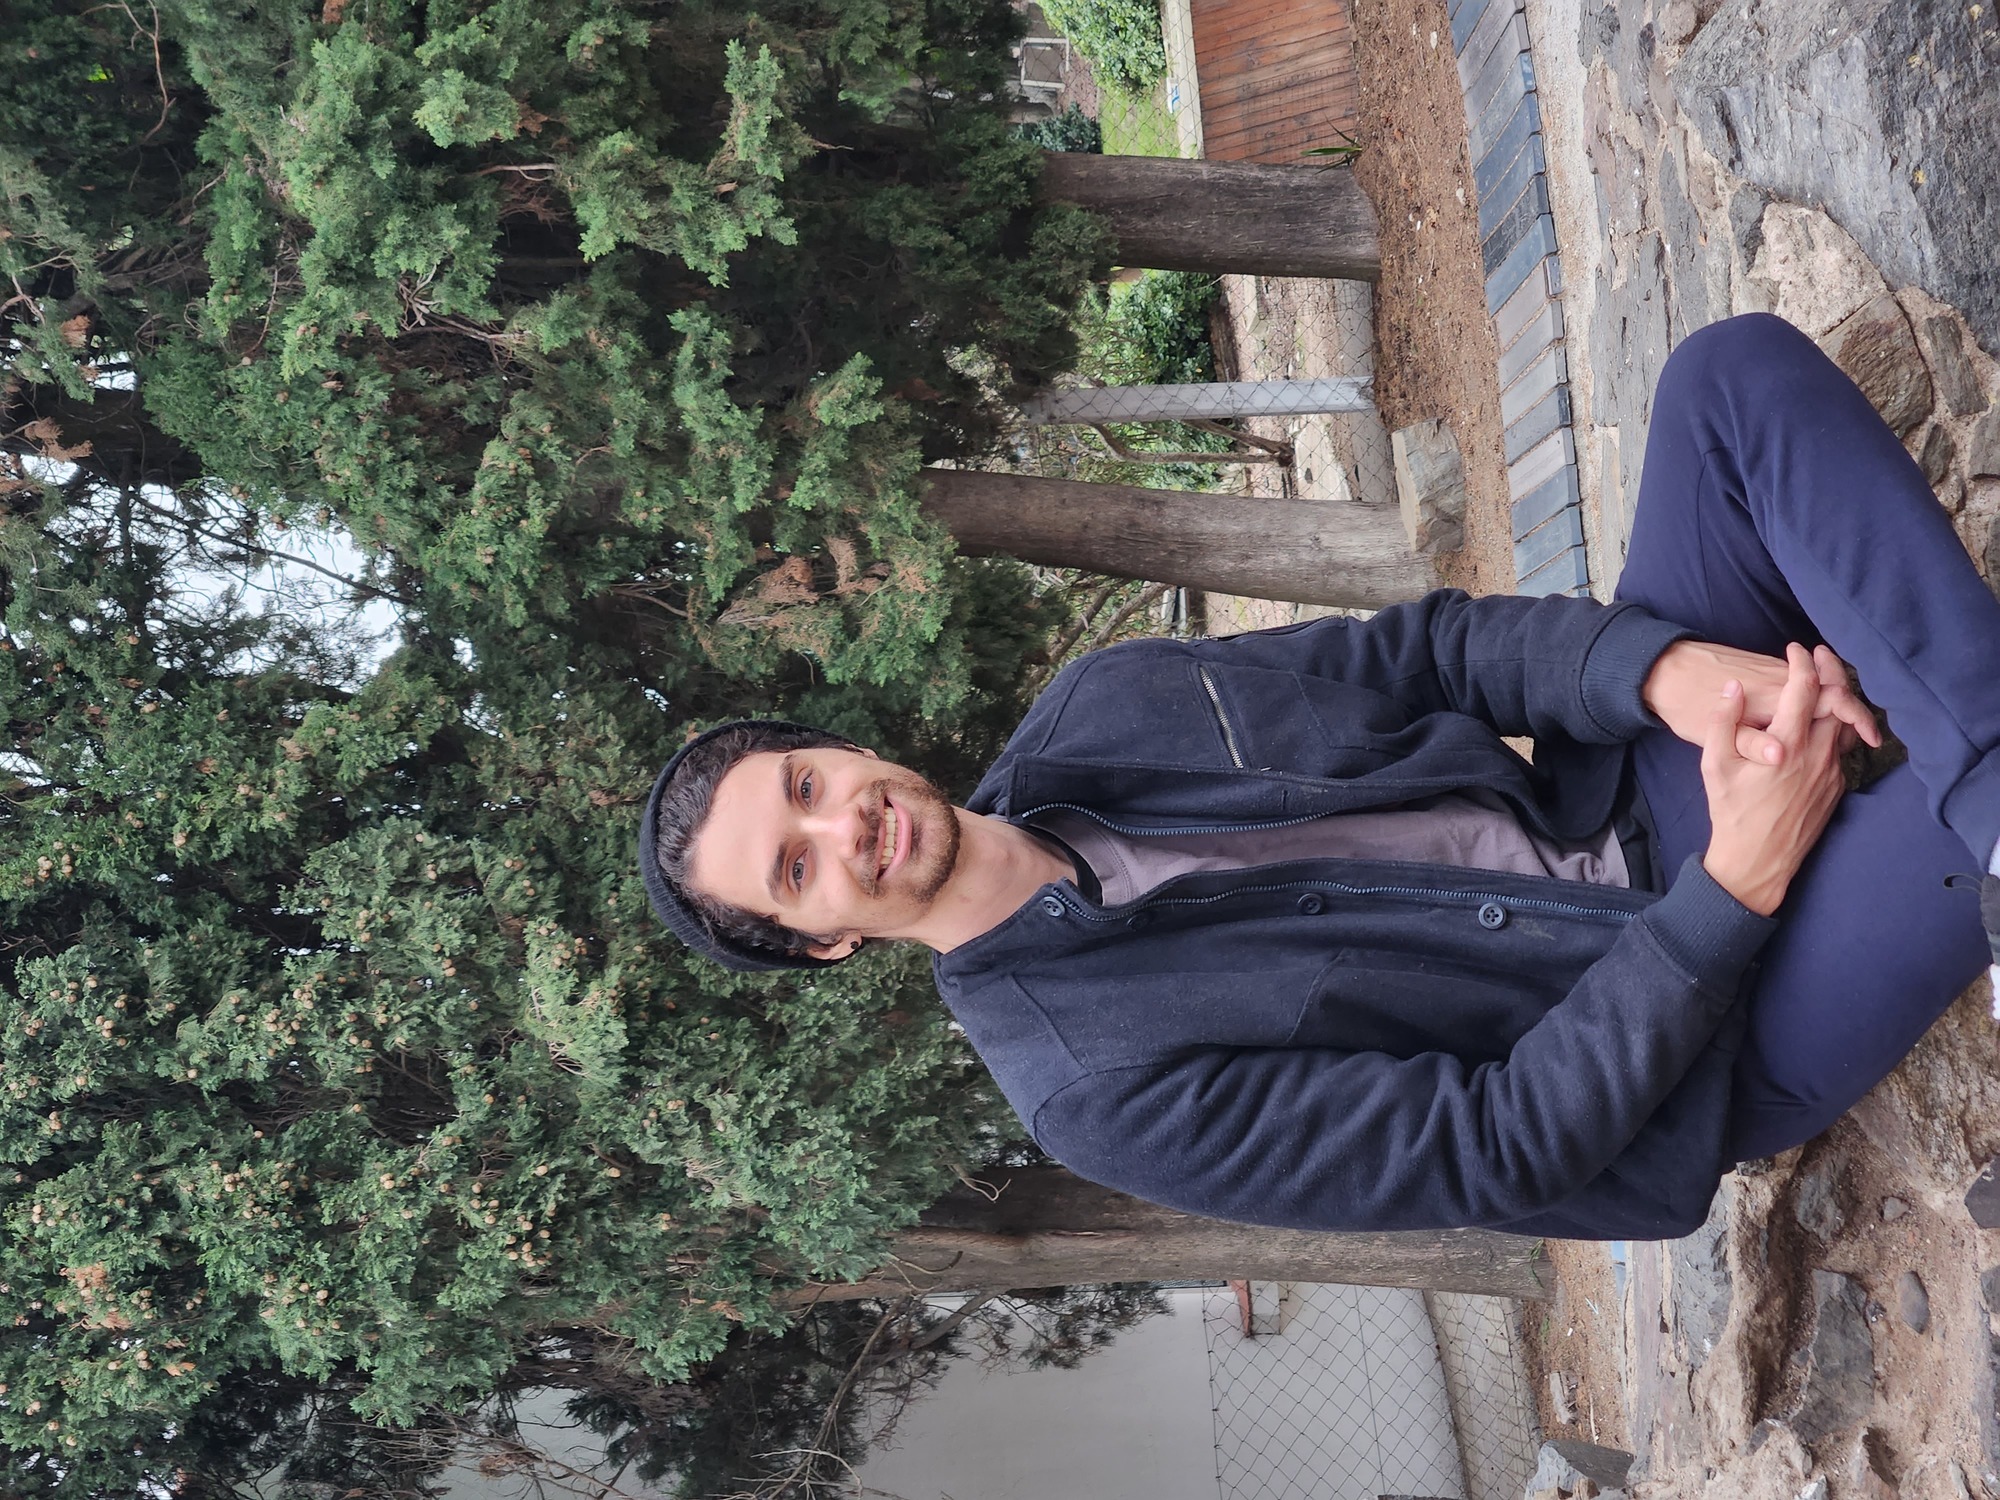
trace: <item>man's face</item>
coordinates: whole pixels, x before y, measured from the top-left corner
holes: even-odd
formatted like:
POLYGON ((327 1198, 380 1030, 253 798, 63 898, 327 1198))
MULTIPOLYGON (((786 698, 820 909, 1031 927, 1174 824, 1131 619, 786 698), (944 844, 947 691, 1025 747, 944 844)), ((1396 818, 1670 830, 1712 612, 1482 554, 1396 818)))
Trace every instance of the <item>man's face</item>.
POLYGON ((747 755, 723 776, 691 852, 689 881, 698 892, 809 934, 833 939, 816 956, 838 956, 852 937, 906 936, 945 885, 958 861, 960 826, 947 796, 920 775, 855 749, 823 747, 747 755))

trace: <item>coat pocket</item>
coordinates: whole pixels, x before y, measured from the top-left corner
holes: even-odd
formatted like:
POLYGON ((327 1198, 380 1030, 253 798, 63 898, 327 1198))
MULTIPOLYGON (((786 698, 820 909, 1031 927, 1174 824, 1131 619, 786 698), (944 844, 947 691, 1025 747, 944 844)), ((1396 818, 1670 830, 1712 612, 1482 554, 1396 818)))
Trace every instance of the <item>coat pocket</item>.
POLYGON ((1445 1051, 1470 1065, 1505 1059, 1515 1043, 1561 996, 1544 996, 1509 976, 1461 962, 1423 956, 1344 948, 1319 972, 1290 1044, 1376 1052, 1402 1058, 1445 1051))

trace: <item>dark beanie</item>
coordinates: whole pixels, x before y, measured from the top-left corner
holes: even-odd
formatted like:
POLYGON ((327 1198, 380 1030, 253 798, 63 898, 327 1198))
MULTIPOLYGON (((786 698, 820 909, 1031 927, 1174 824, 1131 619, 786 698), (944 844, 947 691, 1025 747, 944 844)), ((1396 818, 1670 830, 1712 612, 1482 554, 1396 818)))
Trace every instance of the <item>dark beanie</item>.
POLYGON ((657 845, 658 813, 663 794, 684 759, 696 748, 727 731, 751 727, 804 732, 808 727, 783 720, 738 720, 709 729, 681 748, 665 765, 651 790, 639 832, 639 849, 642 877, 653 909, 674 934, 695 951, 732 970, 746 972, 823 968, 835 961, 802 954, 793 957, 775 949, 740 943, 718 934, 669 882, 659 863, 657 845))

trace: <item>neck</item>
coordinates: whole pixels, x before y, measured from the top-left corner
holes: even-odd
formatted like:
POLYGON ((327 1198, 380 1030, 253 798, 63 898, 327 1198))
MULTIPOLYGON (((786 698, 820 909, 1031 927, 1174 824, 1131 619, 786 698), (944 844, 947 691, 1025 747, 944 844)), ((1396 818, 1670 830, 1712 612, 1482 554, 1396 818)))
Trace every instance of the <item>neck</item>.
POLYGON ((905 935, 944 953, 986 933, 1003 922, 1043 886, 1075 875, 1070 861, 1025 830, 1001 820, 953 808, 961 829, 960 855, 949 881, 913 929, 905 935))

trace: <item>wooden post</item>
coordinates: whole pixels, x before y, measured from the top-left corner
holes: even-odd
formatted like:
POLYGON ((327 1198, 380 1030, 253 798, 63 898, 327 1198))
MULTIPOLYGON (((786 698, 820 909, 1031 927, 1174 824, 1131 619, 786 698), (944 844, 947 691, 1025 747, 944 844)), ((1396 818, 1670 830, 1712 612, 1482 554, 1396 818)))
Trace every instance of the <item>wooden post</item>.
POLYGON ((1317 167, 1071 153, 1046 153, 1040 187, 1043 197, 1093 210, 1107 221, 1116 242, 1116 261, 1120 265, 1183 271, 1378 280, 1380 267, 1379 233, 1374 211, 1349 171, 1317 167))
POLYGON ((1412 555, 1397 509, 1342 501, 1234 497, 968 470, 927 470, 923 507, 952 533, 961 551, 971 555, 1002 555, 1045 566, 1062 566, 1237 595, 1355 608, 1376 608, 1419 597, 1437 585, 1430 562, 1412 555))
POLYGON ((896 1237, 893 1261, 860 1282, 814 1285, 787 1297, 797 1303, 964 1291, 1166 1280, 1281 1280, 1433 1289, 1517 1298, 1547 1299, 1538 1240, 1484 1231, 1329 1233, 1277 1230, 1200 1218, 1129 1197, 1076 1177, 1058 1166, 999 1169, 982 1174, 983 1189, 957 1188, 924 1214, 921 1225, 896 1237))

